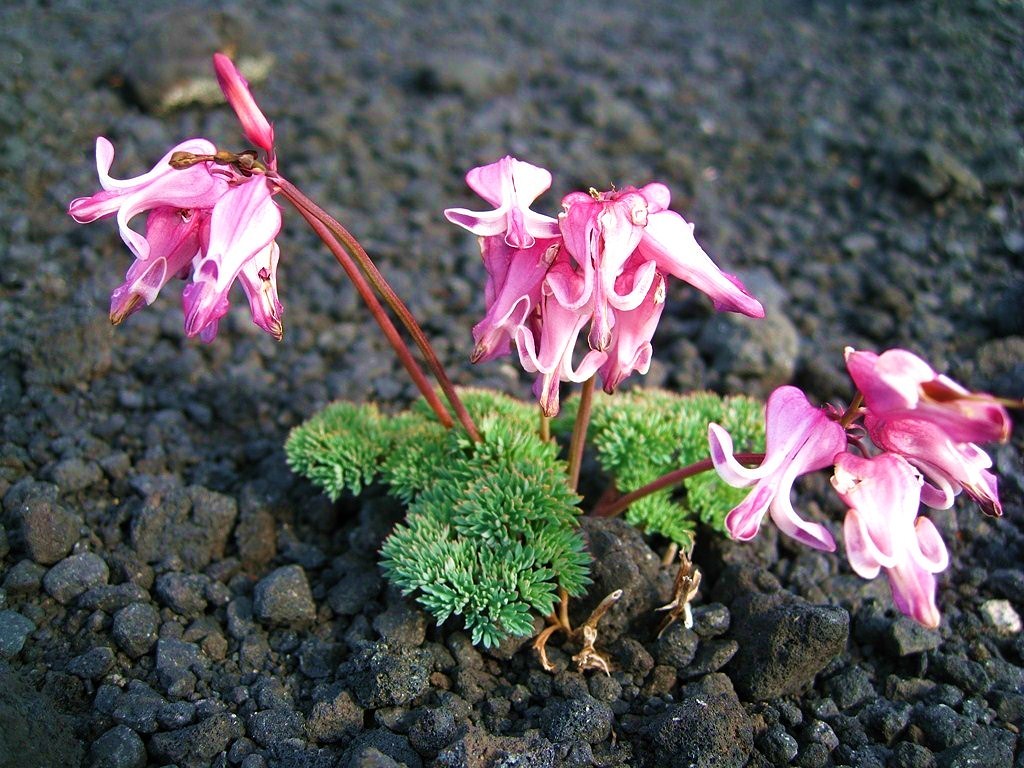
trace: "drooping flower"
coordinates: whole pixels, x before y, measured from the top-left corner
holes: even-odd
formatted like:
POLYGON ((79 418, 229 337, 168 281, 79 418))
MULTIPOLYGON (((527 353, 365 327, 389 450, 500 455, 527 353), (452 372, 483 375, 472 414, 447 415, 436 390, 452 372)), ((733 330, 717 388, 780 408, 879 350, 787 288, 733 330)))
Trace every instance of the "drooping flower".
MULTIPOLYGON (((539 314, 534 314, 516 329, 514 338, 519 354, 521 364, 526 371, 538 373, 533 390, 545 415, 552 417, 559 412, 559 385, 560 381, 584 382, 594 375, 607 358, 607 353, 589 350, 577 366, 573 366, 572 357, 580 332, 589 319, 587 311, 568 310, 556 299, 545 282, 539 306, 539 314)), ((570 265, 564 262, 551 267, 550 273, 561 274, 566 280, 581 279, 573 273, 570 265)))
POLYGON ((443 212, 447 219, 477 235, 485 237, 502 236, 507 245, 514 248, 531 248, 537 238, 546 239, 557 237, 559 233, 557 220, 530 210, 530 206, 551 184, 551 174, 547 170, 516 159, 509 155, 494 163, 474 168, 466 174, 466 183, 481 197, 496 208, 491 212, 475 212, 460 208, 449 208, 443 212))
POLYGON ((835 543, 831 534, 823 525, 803 520, 793 508, 790 499, 792 485, 798 476, 829 466, 836 455, 845 449, 847 442, 844 428, 823 409, 812 406, 802 391, 793 386, 783 386, 771 393, 766 406, 766 456, 759 467, 749 468, 739 463, 733 454, 733 444, 729 433, 717 424, 710 424, 708 430, 711 457, 716 470, 725 482, 735 487, 754 487, 748 495, 725 519, 731 537, 744 541, 753 539, 766 511, 782 532, 816 549, 834 551, 835 543))
MULTIPOLYGON (((188 336, 200 335, 204 341, 211 341, 216 334, 219 320, 228 310, 228 291, 246 264, 270 247, 281 227, 281 211, 272 199, 270 189, 261 177, 230 188, 214 207, 211 218, 209 243, 193 262, 192 282, 184 289, 182 298, 185 315, 185 329, 188 336)), ((253 315, 253 321, 277 338, 281 337, 280 317, 268 317, 253 315)), ((275 284, 277 278, 271 283, 270 275, 274 270, 269 258, 258 269, 268 269, 268 283, 275 284)), ((272 306, 280 308, 276 295, 272 299, 272 306)))
MULTIPOLYGON (((656 274, 646 297, 634 310, 616 312, 616 322, 612 332, 612 341, 607 351, 608 358, 599 371, 605 391, 610 394, 629 376, 635 371, 645 375, 649 369, 653 352, 651 341, 665 306, 665 278, 660 274, 656 274)), ((636 269, 632 274, 628 271, 620 277, 620 281, 627 281, 635 275, 636 269)))
POLYGON ((218 153, 215 145, 204 139, 192 139, 175 146, 150 172, 128 180, 113 179, 109 174, 115 150, 106 138, 97 138, 96 155, 101 191, 89 197, 72 200, 68 213, 81 224, 116 215, 121 236, 136 258, 122 284, 112 293, 110 319, 116 324, 154 299, 171 277, 192 278, 183 293, 186 333, 210 341, 216 335, 218 320, 228 311, 228 291, 236 278, 240 278, 248 298, 255 324, 280 339, 282 309, 276 290, 276 268, 279 252, 273 242, 281 226, 281 215, 261 170, 275 168, 272 127, 257 107, 243 78, 227 57, 217 53, 213 61, 221 87, 243 125, 247 137, 267 153, 262 164, 234 165, 224 158, 251 159, 253 153, 218 153), (129 226, 133 217, 147 213, 145 236, 129 226))
POLYGON ((844 533, 848 560, 854 571, 864 578, 872 579, 884 568, 890 584, 894 601, 899 610, 928 627, 937 627, 941 618, 935 602, 935 574, 945 569, 949 561, 947 550, 934 524, 926 517, 918 517, 922 480, 917 471, 900 455, 885 453, 869 459, 845 452, 836 457, 832 485, 849 508, 844 521, 844 533))
POLYGON ((547 239, 536 240, 533 246, 521 249, 511 247, 500 236, 479 238, 483 262, 488 275, 485 291, 486 315, 473 329, 474 349, 470 357, 474 363, 493 359, 511 351, 511 343, 515 330, 538 305, 541 297, 541 285, 561 249, 560 240, 547 239))
POLYGON ((942 429, 955 443, 1006 441, 1010 436, 1011 423, 1006 408, 990 395, 970 392, 946 376, 937 373, 921 358, 904 349, 891 349, 879 355, 868 351, 857 351, 848 347, 845 352, 847 366, 851 376, 863 395, 868 408, 877 420, 895 420, 909 417, 926 421, 942 429))
POLYGON ((989 395, 971 393, 945 376, 938 374, 920 358, 905 350, 895 349, 879 354, 847 348, 846 354, 847 367, 866 404, 864 424, 873 442, 881 449, 902 454, 928 478, 922 493, 923 502, 935 508, 949 508, 956 493, 963 489, 989 514, 1001 515, 996 478, 989 470, 992 459, 974 443, 996 440, 1005 441, 1009 436, 1010 420, 1005 408, 989 395))

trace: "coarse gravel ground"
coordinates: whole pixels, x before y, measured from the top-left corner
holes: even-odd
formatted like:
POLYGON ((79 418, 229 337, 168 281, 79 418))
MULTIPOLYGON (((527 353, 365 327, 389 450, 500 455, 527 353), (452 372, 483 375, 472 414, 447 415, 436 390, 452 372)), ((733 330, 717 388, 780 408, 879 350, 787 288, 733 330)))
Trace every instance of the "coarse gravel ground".
MULTIPOLYGON (((628 592, 600 636, 613 674, 573 672, 570 647, 550 649, 557 673, 544 673, 528 647, 476 650, 454 621, 440 628, 384 584, 373 555, 401 511, 383 497, 331 504, 285 467, 282 446, 288 430, 337 397, 404 405, 415 393, 325 249, 287 210, 278 282, 286 308, 284 342, 276 343, 250 324, 240 293, 214 344, 185 339, 175 286, 119 328, 109 327, 106 306, 131 261, 111 222, 78 227, 65 213, 68 201, 97 189, 92 149, 97 134, 114 141, 116 177, 140 174, 180 139, 202 134, 222 146, 242 149, 235 118, 223 104, 172 105, 178 84, 209 73, 209 53, 218 46, 271 68, 254 92, 276 127, 282 172, 341 219, 363 242, 423 323, 456 380, 528 396, 528 381, 512 360, 471 367, 469 327, 481 317, 483 272, 471 237, 442 220, 444 206, 478 206, 461 178, 467 169, 510 153, 553 171, 555 186, 537 207, 552 213, 569 190, 663 181, 717 263, 741 276, 770 312, 763 324, 713 314, 706 299, 673 284, 646 385, 760 394, 791 380, 822 402, 850 397, 841 349, 908 347, 971 388, 1024 398, 1024 45, 1024 6, 1018 0, 775 2, 379 3, 314 0, 298 4, 105 3, 13 3, 0 10, 0 430, 0 766, 642 766, 1024 767, 1024 573, 1023 432, 993 450, 1006 515, 986 520, 970 502, 933 515, 953 559, 939 583, 940 629, 927 632, 893 611, 885 580, 862 582, 838 556, 798 549, 766 528, 751 545, 703 539, 695 556, 705 575, 693 630, 653 631, 673 573, 659 564, 662 546, 617 521, 584 522, 596 569, 592 600, 618 587, 628 592)), ((797 504, 837 530, 842 511, 823 474, 800 482, 797 504)))

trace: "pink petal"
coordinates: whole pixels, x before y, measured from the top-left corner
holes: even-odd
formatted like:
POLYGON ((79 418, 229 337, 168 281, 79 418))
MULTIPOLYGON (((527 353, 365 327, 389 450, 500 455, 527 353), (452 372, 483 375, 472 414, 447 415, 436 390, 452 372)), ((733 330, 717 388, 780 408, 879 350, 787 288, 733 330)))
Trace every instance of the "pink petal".
POLYGON ((247 139, 266 152, 273 162, 274 148, 274 133, 271 125, 257 105, 250 91, 248 84, 229 57, 217 52, 212 57, 218 83, 228 102, 240 120, 247 139))
POLYGON ((649 215, 647 226, 638 247, 645 258, 652 259, 657 263, 659 269, 689 283, 709 296, 717 310, 738 312, 756 318, 764 318, 764 310, 760 303, 748 293, 742 284, 733 276, 721 271, 697 243, 693 236, 693 225, 688 223, 675 212, 667 210, 649 215))
POLYGON ((282 323, 283 307, 278 296, 276 277, 276 272, 280 251, 276 241, 272 241, 267 247, 258 252, 255 256, 244 263, 237 277, 248 299, 253 322, 278 341, 283 338, 283 327, 282 323))

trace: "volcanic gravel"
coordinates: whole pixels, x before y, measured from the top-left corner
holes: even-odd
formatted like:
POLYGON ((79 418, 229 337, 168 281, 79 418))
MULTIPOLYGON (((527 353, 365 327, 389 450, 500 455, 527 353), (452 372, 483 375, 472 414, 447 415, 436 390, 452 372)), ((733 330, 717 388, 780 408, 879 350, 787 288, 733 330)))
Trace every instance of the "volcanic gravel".
MULTIPOLYGON (((0 11, 0 323, 0 766, 238 766, 245 768, 384 766, 753 766, 1024 767, 1024 533, 1022 431, 992 450, 1006 515, 988 520, 969 502, 933 515, 953 558, 939 580, 940 629, 929 632, 894 611, 884 579, 862 582, 839 556, 799 549, 767 526, 753 543, 738 545, 702 532, 695 559, 705 574, 692 630, 678 625, 655 637, 674 571, 660 564, 665 542, 648 540, 618 520, 583 523, 598 561, 592 593, 573 607, 577 622, 605 594, 622 587, 626 596, 602 621, 599 646, 610 658, 611 674, 574 672, 575 646, 553 639, 548 674, 523 640, 489 651, 473 647, 456 620, 439 627, 383 581, 374 554, 402 509, 374 492, 333 505, 284 465, 286 433, 336 397, 402 407, 416 394, 328 252, 287 209, 278 282, 286 309, 284 342, 276 343, 251 324, 240 291, 213 344, 184 338, 177 284, 117 329, 107 323, 108 298, 132 261, 111 221, 79 227, 65 213, 70 200, 97 190, 92 147, 100 134, 116 146, 115 177, 137 176, 182 139, 201 135, 230 150, 245 148, 233 113, 210 100, 210 52, 219 47, 267 69, 253 90, 276 127, 281 171, 355 232, 423 324, 455 380, 529 396, 529 381, 512 359, 470 366, 470 326, 483 315, 483 272, 473 238, 442 220, 444 206, 483 207, 462 182, 465 170, 509 154, 552 170, 555 186, 535 207, 551 214, 567 191, 663 181, 717 263, 740 276, 770 311, 764 323, 713 313, 708 301, 678 282, 671 286, 646 385, 763 394, 794 381, 820 402, 851 397, 841 350, 907 347, 971 388, 1024 398, 1024 4, 1009 0, 829 2, 435 2, 180 3, 14 3, 0 11)), ((823 473, 798 483, 799 509, 837 529, 843 511, 823 473)))

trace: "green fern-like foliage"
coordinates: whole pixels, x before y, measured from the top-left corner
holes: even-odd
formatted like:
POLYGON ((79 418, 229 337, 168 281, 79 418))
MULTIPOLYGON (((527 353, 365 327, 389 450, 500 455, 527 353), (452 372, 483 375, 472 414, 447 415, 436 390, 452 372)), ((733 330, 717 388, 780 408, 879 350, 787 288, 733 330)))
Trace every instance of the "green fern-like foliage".
POLYGON ((559 588, 580 596, 588 582, 589 561, 578 528, 579 498, 567 488, 565 463, 558 458, 558 446, 537 437, 537 408, 492 391, 470 389, 459 393, 484 438, 476 444, 460 429, 445 429, 422 401, 398 416, 385 417, 373 405, 334 404, 293 431, 285 447, 289 464, 336 499, 345 491, 358 494, 366 485, 377 481, 408 505, 408 515, 385 542, 381 552, 384 574, 406 594, 411 594, 441 622, 452 616, 461 616, 475 643, 493 646, 509 635, 526 636, 532 633, 534 615, 551 613, 559 588))
MULTIPOLYGON (((619 490, 627 494, 671 471, 708 458, 707 424, 714 421, 729 430, 739 450, 763 451, 763 404, 745 396, 725 397, 708 392, 679 395, 661 390, 632 390, 612 397, 602 396, 595 399, 590 433, 600 464, 614 479, 619 490)), ((629 507, 625 519, 651 533, 661 535, 688 549, 692 543, 698 519, 723 532, 725 515, 745 496, 746 491, 728 486, 711 471, 685 480, 683 494, 667 489, 643 498, 629 507)))

